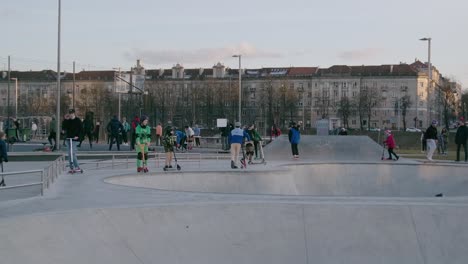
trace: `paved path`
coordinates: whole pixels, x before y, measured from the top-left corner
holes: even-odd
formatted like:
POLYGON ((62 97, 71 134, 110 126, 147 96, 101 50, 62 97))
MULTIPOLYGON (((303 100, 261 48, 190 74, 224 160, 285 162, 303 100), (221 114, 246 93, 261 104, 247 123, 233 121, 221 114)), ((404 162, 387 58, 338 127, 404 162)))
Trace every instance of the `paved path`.
MULTIPOLYGON (((436 198, 428 194, 424 197, 411 197, 407 194, 396 197, 376 197, 372 195, 293 195, 213 193, 211 189, 201 192, 171 191, 111 184, 104 182, 124 178, 176 178, 184 175, 176 172, 166 173, 152 166, 151 175, 134 177, 134 169, 104 170, 87 170, 84 174, 64 175, 41 197, 0 202, 0 251, 3 263, 422 263, 465 263, 468 256, 466 249, 468 242, 468 199, 462 191, 457 195, 436 198)), ((417 168, 423 173, 413 176, 415 181, 425 176, 424 172, 437 171, 438 178, 426 177, 426 181, 440 187, 441 177, 455 177, 466 184, 468 167, 462 164, 450 164, 442 167, 403 159, 396 163, 380 162, 380 147, 363 137, 303 137, 300 147, 301 160, 291 160, 287 140, 284 136, 265 148, 268 164, 250 166, 245 170, 230 170, 228 160, 202 160, 200 169, 197 163, 181 163, 186 176, 197 177, 194 182, 211 182, 228 174, 243 177, 252 174, 289 174, 291 166, 304 171, 302 178, 310 171, 323 176, 319 182, 324 184, 327 175, 335 177, 332 182, 338 183, 345 179, 336 177, 345 171, 350 175, 364 174, 360 181, 373 179, 372 175, 395 172, 403 173, 405 168, 417 168), (360 164, 371 166, 362 168, 360 164)), ((250 193, 262 192, 261 186, 275 183, 268 178, 262 178, 250 189, 250 193)), ((375 183, 383 183, 382 179, 400 181, 386 175, 375 183)), ((181 190, 177 183, 173 189, 181 190)))

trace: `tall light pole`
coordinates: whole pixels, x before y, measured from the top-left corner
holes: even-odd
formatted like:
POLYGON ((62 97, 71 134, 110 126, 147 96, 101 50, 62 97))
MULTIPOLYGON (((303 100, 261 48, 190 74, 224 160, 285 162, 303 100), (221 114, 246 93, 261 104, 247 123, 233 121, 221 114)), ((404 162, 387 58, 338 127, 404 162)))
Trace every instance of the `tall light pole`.
POLYGON ((238 55, 234 55, 231 57, 238 57, 239 59, 239 74, 238 72, 239 78, 239 97, 238 114, 238 123, 239 121, 242 125, 241 120, 241 97, 242 93, 241 78, 241 54, 236 54, 238 55))
POLYGON ((121 78, 121 69, 120 67, 118 68, 113 68, 114 70, 118 70, 118 87, 119 88, 115 89, 118 93, 118 118, 120 122, 121 120, 121 93, 120 88, 121 90, 121 84, 122 82, 120 78, 121 78))
POLYGON ((18 115, 18 79, 16 78, 12 78, 10 79, 15 81, 15 116, 17 119, 18 115))
MULTIPOLYGON (((419 39, 422 41, 427 41, 428 43, 428 78, 427 97, 427 109, 432 109, 430 108, 429 107, 429 94, 431 90, 432 80, 431 58, 431 42, 432 38, 428 37, 427 37, 419 39)), ((432 113, 428 113, 427 119, 428 121, 428 125, 430 122, 430 114, 432 113)))
POLYGON ((60 57, 61 25, 61 0, 58 0, 58 36, 57 57, 57 92, 56 119, 56 149, 59 150, 61 145, 60 144, 60 104, 61 94, 60 73, 60 57))

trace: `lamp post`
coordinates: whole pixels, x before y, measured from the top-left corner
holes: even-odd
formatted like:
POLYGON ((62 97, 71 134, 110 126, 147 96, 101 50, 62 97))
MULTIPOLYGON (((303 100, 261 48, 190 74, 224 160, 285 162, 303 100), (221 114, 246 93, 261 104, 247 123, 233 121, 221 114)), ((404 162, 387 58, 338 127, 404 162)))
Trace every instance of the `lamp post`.
MULTIPOLYGON (((432 38, 428 37, 427 37, 419 39, 422 41, 427 41, 428 43, 428 78, 427 97, 427 108, 429 111, 429 94, 431 90, 432 80, 431 58, 431 42, 432 38)), ((431 113, 428 113, 428 125, 430 122, 430 117, 431 113)))
POLYGON ((57 45, 58 43, 57 50, 57 92, 56 119, 56 140, 55 145, 56 143, 56 149, 59 150, 61 145, 60 143, 59 145, 60 139, 60 103, 61 95, 60 74, 60 57, 61 25, 61 0, 58 0, 58 40, 57 45))
POLYGON ((16 78, 12 78, 10 79, 15 81, 15 116, 17 119, 18 115, 18 79, 16 78))
POLYGON ((121 82, 122 82, 120 78, 121 78, 121 69, 120 67, 118 68, 113 68, 114 70, 118 70, 118 78, 119 76, 118 83, 118 89, 115 89, 118 94, 118 118, 120 122, 121 120, 121 90, 120 92, 121 86, 121 82))
POLYGON ((238 57, 239 59, 239 73, 238 71, 239 79, 239 97, 238 114, 238 122, 242 123, 241 122, 241 97, 242 93, 241 78, 241 54, 236 54, 238 55, 234 55, 231 57, 238 57))

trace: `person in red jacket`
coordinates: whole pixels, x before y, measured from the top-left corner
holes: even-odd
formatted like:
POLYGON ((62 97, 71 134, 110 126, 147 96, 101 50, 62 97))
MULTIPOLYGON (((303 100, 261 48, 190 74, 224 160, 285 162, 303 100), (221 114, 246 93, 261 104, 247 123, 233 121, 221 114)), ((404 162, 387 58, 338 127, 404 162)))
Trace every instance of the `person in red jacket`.
POLYGON ((394 149, 396 145, 393 135, 392 135, 390 130, 386 130, 385 133, 385 134, 387 137, 384 143, 387 147, 389 156, 390 157, 386 159, 389 160, 393 160, 392 155, 393 154, 396 158, 397 161, 399 158, 399 156, 392 150, 394 149))

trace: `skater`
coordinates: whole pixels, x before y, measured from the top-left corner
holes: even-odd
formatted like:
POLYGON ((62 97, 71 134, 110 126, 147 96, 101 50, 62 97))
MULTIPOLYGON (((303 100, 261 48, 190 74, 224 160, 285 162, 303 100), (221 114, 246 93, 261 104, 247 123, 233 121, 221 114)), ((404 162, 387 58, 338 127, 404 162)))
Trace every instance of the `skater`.
POLYGON ((232 169, 236 169, 238 168, 237 163, 239 156, 241 148, 241 144, 243 143, 243 139, 246 138, 248 142, 249 141, 251 140, 249 135, 245 131, 240 128, 241 126, 240 122, 236 122, 235 125, 236 128, 232 130, 230 134, 229 135, 229 140, 231 147, 231 167, 232 169))
POLYGON ((164 131, 164 134, 162 139, 162 143, 164 148, 165 154, 165 165, 164 169, 172 168, 172 163, 174 147, 174 141, 173 136, 174 132, 172 128, 169 126, 167 126, 164 131))
POLYGON ((80 119, 75 115, 75 110, 70 108, 69 113, 69 118, 64 125, 65 130, 66 134, 66 143, 67 143, 70 167, 70 171, 81 172, 78 161, 76 153, 77 153, 77 146, 81 132, 82 128, 82 123, 80 119))
POLYGON ((294 159, 298 159, 299 158, 298 145, 300 141, 300 135, 299 126, 294 122, 293 122, 288 134, 289 141, 291 145, 292 153, 294 159))
POLYGON ((252 164, 252 160, 254 153, 254 142, 252 141, 246 141, 245 144, 246 153, 246 157, 248 161, 249 164, 252 164))
POLYGON ((437 147, 437 140, 438 138, 437 133, 438 135, 437 126, 438 122, 435 120, 433 120, 431 124, 427 130, 426 131, 425 135, 427 147, 428 148, 427 153, 427 159, 432 162, 433 161, 432 157, 437 147))
POLYGON ((77 147, 81 147, 82 142, 83 142, 85 137, 88 137, 90 148, 91 150, 92 148, 93 135, 94 127, 93 120, 93 116, 92 112, 88 112, 83 122, 83 126, 82 133, 80 136, 80 141, 77 147))
MULTIPOLYGON (((3 132, 0 132, 0 163, 3 163, 3 161, 8 162, 7 146, 5 142, 6 136, 7 135, 3 132)), ((5 186, 5 182, 3 177, 2 175, 2 179, 0 181, 0 187, 3 186, 5 186)), ((2 173, 3 171, 3 164, 1 164, 2 168, 2 173)))
POLYGON ((50 123, 50 127, 48 139, 49 142, 52 147, 52 151, 54 151, 57 149, 56 134, 56 128, 57 122, 56 124, 55 116, 52 116, 52 119, 50 123), (53 139, 54 143, 53 145, 52 141, 53 139))
POLYGON ((109 152, 110 150, 111 152, 114 141, 114 139, 117 145, 117 150, 120 151, 120 142, 119 135, 123 130, 123 126, 121 122, 118 119, 116 115, 115 114, 109 123, 108 122, 107 129, 107 133, 108 131, 110 141, 109 142, 109 152))
POLYGON ((455 138, 455 142, 457 146, 456 162, 460 162, 460 152, 461 146, 463 146, 465 157, 465 162, 467 162, 468 160, 467 146, 468 134, 468 128, 467 128, 463 119, 461 119, 459 123, 459 128, 458 126, 455 138))
POLYGON ((194 129, 193 127, 195 141, 195 145, 198 147, 200 147, 201 143, 200 145, 200 127, 199 129, 198 125, 195 125, 194 129))
POLYGON ((388 150, 389 158, 388 156, 387 160, 393 160, 392 154, 395 156, 396 160, 399 160, 399 156, 393 151, 396 146, 396 144, 393 136, 390 130, 387 130, 384 132, 387 138, 386 139, 384 142, 384 145, 386 145, 388 150))
POLYGON ((148 172, 147 164, 148 156, 148 148, 150 144, 151 140, 151 130, 149 125, 148 127, 148 121, 149 121, 147 116, 142 116, 140 120, 140 124, 136 127, 135 132, 135 143, 137 154, 137 172, 148 172))

